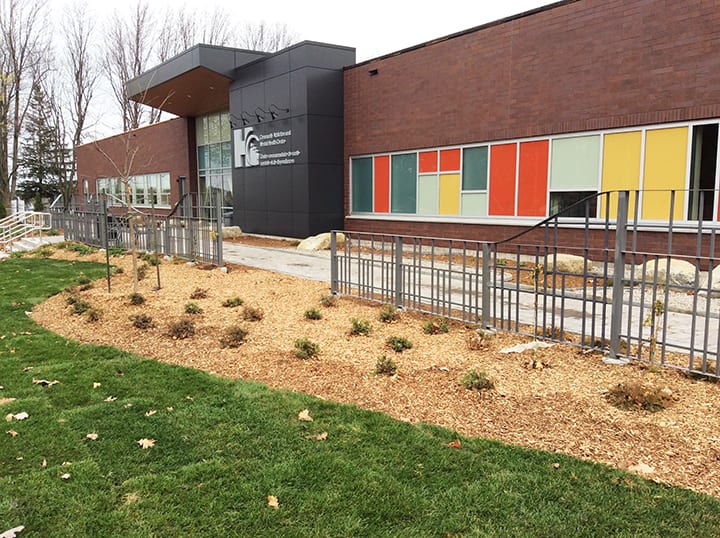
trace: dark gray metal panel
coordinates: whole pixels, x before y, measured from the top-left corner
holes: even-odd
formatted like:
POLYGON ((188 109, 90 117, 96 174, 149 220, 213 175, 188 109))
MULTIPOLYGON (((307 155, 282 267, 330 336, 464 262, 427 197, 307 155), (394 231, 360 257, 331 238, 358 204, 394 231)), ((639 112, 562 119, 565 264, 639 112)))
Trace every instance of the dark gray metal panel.
POLYGON ((265 210, 267 207, 267 188, 266 176, 264 167, 257 167, 245 170, 245 183, 243 193, 245 200, 245 207, 249 209, 258 210, 265 210))
POLYGON ((266 77, 265 72, 265 65, 267 60, 262 61, 258 61, 247 66, 236 70, 233 75, 234 82, 231 84, 231 88, 244 87, 253 84, 259 83, 265 80, 266 77))
POLYGON ((267 234, 267 213, 264 211, 246 211, 244 214, 244 224, 241 228, 243 232, 250 233, 267 234))
POLYGON ((267 180, 267 201, 268 199, 267 209, 270 211, 290 213, 293 211, 292 198, 292 166, 276 166, 267 168, 266 176, 267 180))
POLYGON ((342 71, 314 68, 307 68, 303 70, 305 75, 307 84, 307 91, 308 113, 326 115, 343 116, 343 75, 342 71))
POLYGON ((265 65, 265 75, 266 79, 289 73, 290 69, 290 53, 281 51, 261 62, 265 65))
POLYGON ((344 67, 355 64, 355 49, 327 44, 312 42, 302 42, 288 49, 290 56, 290 69, 292 70, 309 66, 340 70, 344 67))
POLYGON ((264 103, 264 91, 265 93, 264 83, 258 82, 259 83, 244 87, 241 91, 241 96, 243 107, 241 110, 250 115, 252 119, 250 123, 256 123, 255 111, 257 107, 263 107, 264 103))
POLYGON ((309 226, 308 235, 315 235, 321 233, 328 232, 334 229, 342 229, 344 220, 343 220, 342 212, 338 214, 328 213, 311 213, 309 217, 309 226))
POLYGON ((325 116, 308 116, 308 127, 309 153, 307 157, 307 161, 312 164, 343 164, 343 121, 342 117, 325 116))
POLYGON ((287 73, 280 76, 276 76, 265 81, 265 92, 264 107, 267 111, 272 104, 282 109, 290 109, 289 112, 274 110, 279 114, 279 118, 295 115, 290 107, 290 95, 291 91, 290 84, 290 75, 287 73))
POLYGON ((308 96, 306 74, 305 70, 297 70, 290 73, 290 107, 292 115, 302 115, 307 114, 308 108, 308 96))
POLYGON ((332 165, 323 165, 313 164, 308 167, 309 171, 309 188, 310 212, 343 212, 344 191, 343 168, 342 164, 332 165))
POLYGON ((294 213, 292 216, 292 231, 285 235, 288 237, 301 238, 305 238, 311 235, 309 223, 309 213, 305 212, 306 213, 294 213))
POLYGON ((309 201, 310 197, 309 188, 309 178, 308 167, 304 165, 297 165, 292 168, 292 203, 293 211, 299 213, 307 213, 309 210, 309 201))

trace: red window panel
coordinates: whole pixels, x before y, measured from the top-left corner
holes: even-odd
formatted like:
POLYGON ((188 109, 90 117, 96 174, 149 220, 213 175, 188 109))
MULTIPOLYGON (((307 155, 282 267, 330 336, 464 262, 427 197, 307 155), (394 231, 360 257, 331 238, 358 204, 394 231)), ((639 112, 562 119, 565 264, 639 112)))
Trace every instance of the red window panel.
POLYGON ((517 216, 534 216, 541 217, 546 216, 548 185, 547 187, 548 168, 549 140, 540 140, 520 143, 520 150, 518 184, 518 199, 517 216))
POLYGON ((517 143, 490 146, 490 171, 489 194, 488 214, 498 216, 515 216, 515 199, 516 159, 517 143))
POLYGON ((390 159, 388 155, 374 157, 374 212, 383 213, 389 212, 389 201, 390 197, 389 193, 390 159))

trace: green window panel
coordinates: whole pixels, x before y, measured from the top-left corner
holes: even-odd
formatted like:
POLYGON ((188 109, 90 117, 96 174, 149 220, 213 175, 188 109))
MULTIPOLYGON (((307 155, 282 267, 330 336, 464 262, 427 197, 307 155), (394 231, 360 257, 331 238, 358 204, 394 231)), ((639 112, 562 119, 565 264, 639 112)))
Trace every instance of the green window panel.
POLYGON ((461 196, 461 215, 466 216, 487 216, 487 193, 463 193, 461 196))
POLYGON ((462 186, 462 190, 487 190, 488 156, 488 150, 487 146, 467 148, 463 149, 462 186))
POLYGON ((417 205, 417 213, 424 215, 437 215, 439 212, 439 202, 438 198, 439 182, 437 173, 430 175, 419 175, 418 180, 417 205))
POLYGON ((552 140, 552 150, 550 188, 556 190, 591 189, 598 189, 600 163, 600 135, 574 137, 552 140))
POLYGON ((393 155, 391 159, 391 211, 397 213, 416 213, 417 189, 417 157, 416 153, 393 155))
POLYGON ((365 158, 356 158, 351 160, 352 186, 352 212, 372 212, 373 208, 373 177, 372 158, 369 157, 365 158))

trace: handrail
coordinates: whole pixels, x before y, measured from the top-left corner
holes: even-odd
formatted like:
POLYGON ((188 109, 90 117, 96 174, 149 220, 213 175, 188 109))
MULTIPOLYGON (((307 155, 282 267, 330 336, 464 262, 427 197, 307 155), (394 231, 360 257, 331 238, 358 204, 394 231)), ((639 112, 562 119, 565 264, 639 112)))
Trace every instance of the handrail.
POLYGON ((11 215, 1 220, 0 221, 0 249, 4 250, 13 242, 31 235, 38 231, 47 230, 51 229, 51 213, 23 211, 11 215))

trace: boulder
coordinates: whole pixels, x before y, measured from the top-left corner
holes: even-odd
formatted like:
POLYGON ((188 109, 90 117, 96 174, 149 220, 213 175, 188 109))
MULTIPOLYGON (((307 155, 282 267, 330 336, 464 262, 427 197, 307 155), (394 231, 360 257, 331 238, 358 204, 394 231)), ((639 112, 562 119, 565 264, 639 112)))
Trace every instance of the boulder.
POLYGON ((238 238, 242 236, 242 232, 240 226, 222 226, 222 239, 233 239, 238 238))
MULTIPOLYGON (((559 253, 554 257, 548 254, 546 272, 550 272, 554 270, 555 266, 558 272, 577 274, 583 274, 585 267, 585 258, 579 256, 567 254, 561 254, 559 253)), ((590 271, 592 269, 593 265, 591 261, 587 259, 587 270, 590 271)))
POLYGON ((643 270, 646 280, 652 282, 654 278, 658 284, 663 284, 668 283, 673 285, 688 286, 693 286, 695 283, 696 267, 692 264, 684 260, 676 259, 670 259, 669 274, 666 274, 667 267, 667 259, 660 258, 659 260, 650 260, 644 265, 643 270), (657 263, 657 276, 655 273, 657 263))
MULTIPOLYGON (((306 251, 316 251, 329 249, 331 245, 331 233, 327 232, 306 238, 297 245, 297 250, 306 251)), ((338 248, 344 244, 345 238, 344 234, 338 232, 336 239, 338 248)))

